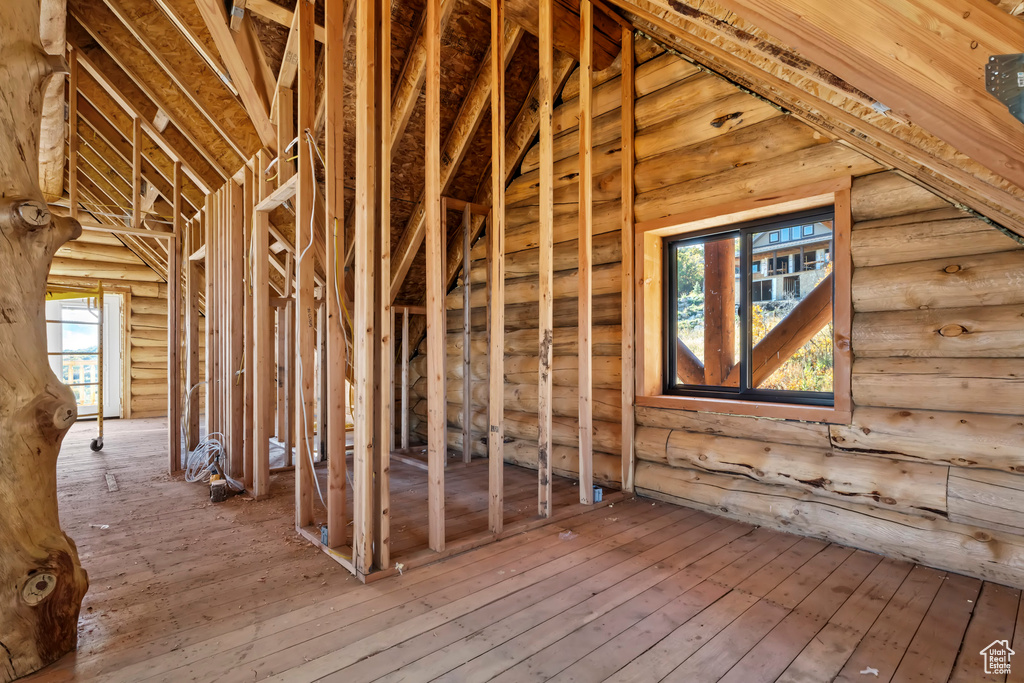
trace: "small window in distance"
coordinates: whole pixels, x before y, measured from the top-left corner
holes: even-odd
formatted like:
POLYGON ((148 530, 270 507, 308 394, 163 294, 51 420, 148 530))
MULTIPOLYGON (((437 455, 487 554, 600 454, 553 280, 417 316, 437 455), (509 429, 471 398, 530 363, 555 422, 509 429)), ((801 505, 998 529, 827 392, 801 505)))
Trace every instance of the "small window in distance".
POLYGON ((814 224, 810 224, 803 226, 803 236, 812 236, 814 233, 814 224))
POLYGON ((752 300, 756 303, 771 301, 772 299, 772 280, 761 280, 752 283, 752 300))
POLYGON ((833 211, 831 207, 725 227, 713 235, 665 239, 665 362, 664 394, 821 405, 833 405, 833 372, 832 263, 827 263, 809 271, 803 270, 820 254, 827 254, 832 245, 833 211), (767 232, 770 244, 788 229, 795 239, 808 223, 818 226, 816 240, 809 245, 803 263, 797 258, 790 276, 790 255, 778 257, 762 238, 767 232), (760 273, 760 260, 768 259, 768 273, 760 273), (776 286, 772 275, 784 275, 776 286))

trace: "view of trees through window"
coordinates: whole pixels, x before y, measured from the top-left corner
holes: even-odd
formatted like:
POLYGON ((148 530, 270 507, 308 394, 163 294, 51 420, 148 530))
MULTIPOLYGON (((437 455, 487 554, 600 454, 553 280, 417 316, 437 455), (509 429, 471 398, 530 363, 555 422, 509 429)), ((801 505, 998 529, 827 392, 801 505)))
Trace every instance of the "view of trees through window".
POLYGON ((668 379, 669 388, 718 388, 727 392, 808 392, 827 395, 833 391, 832 257, 832 222, 830 214, 788 219, 765 226, 751 226, 708 237, 670 242, 667 246, 673 282, 667 283, 675 318, 668 351, 676 371, 668 379), (743 375, 745 366, 750 368, 749 381, 743 375))

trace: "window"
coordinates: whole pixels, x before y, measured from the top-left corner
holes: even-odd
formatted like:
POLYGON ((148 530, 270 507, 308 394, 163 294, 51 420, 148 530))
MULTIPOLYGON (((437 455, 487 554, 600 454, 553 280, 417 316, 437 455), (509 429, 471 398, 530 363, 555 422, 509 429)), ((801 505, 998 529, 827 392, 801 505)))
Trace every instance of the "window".
POLYGON ((814 227, 813 223, 808 225, 804 225, 802 234, 806 237, 814 235, 814 227))
POLYGON ((780 241, 780 233, 778 232, 773 232, 769 234, 769 242, 774 243, 776 243, 780 241))
POLYGON ((778 235, 798 237, 804 224, 816 225, 824 249, 831 248, 834 215, 831 207, 717 228, 705 235, 664 238, 664 394, 674 395, 833 406, 834 340, 832 306, 834 292, 831 266, 801 274, 800 254, 780 256, 760 245, 767 231, 769 243, 778 241, 778 235), (768 252, 770 275, 789 274, 791 256, 796 274, 781 278, 773 301, 773 279, 754 279, 763 250, 768 252))

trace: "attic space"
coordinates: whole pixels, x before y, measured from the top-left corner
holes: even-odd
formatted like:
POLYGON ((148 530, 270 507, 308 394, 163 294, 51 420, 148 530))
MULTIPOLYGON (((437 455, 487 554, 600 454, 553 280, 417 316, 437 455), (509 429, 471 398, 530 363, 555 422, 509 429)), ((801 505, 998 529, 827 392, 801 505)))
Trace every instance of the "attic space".
POLYGON ((499 681, 1016 682, 1024 670, 1024 513, 1024 2, 1008 0, 6 0, 0 4, 0 649, 0 682, 499 681))

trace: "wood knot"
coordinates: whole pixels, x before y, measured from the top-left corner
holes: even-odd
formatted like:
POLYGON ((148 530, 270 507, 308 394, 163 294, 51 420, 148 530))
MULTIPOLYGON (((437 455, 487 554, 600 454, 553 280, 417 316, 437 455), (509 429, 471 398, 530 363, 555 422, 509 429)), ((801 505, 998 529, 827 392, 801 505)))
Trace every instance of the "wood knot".
POLYGON ((938 331, 939 334, 944 337, 957 337, 962 335, 968 333, 967 328, 960 324, 954 324, 956 323, 943 326, 938 331))
POLYGON ((984 542, 986 543, 991 541, 992 537, 989 533, 982 531, 978 531, 973 534, 974 539, 980 542, 984 542))
POLYGON ((698 459, 702 461, 706 461, 708 459, 706 455, 704 454, 700 454, 698 457, 698 459))
POLYGON ((947 266, 943 269, 945 272, 950 274, 958 272, 962 270, 961 266, 956 264, 952 264, 947 266))
POLYGON ((892 505, 893 506, 897 504, 897 500, 891 497, 883 497, 882 502, 888 505, 892 505))

